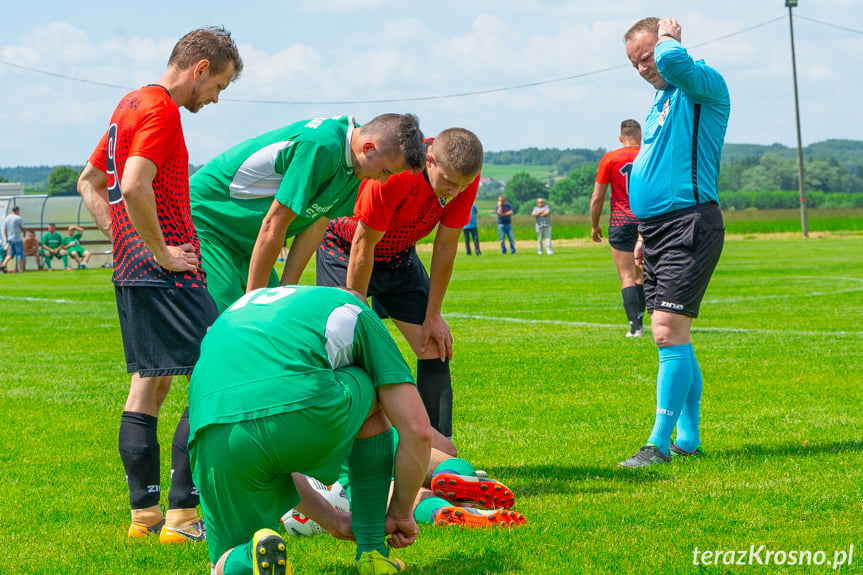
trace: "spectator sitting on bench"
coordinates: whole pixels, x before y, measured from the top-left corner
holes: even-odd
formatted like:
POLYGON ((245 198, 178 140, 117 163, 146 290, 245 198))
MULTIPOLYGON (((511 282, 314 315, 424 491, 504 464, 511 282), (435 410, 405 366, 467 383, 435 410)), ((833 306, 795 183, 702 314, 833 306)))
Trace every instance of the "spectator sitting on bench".
POLYGON ((84 231, 82 227, 71 224, 68 228, 68 235, 62 239, 62 244, 64 248, 64 252, 71 256, 79 265, 79 269, 86 269, 89 260, 91 256, 90 252, 84 249, 81 244, 80 240, 84 231))
POLYGON ((36 261, 37 269, 41 271, 43 267, 40 252, 40 241, 37 239, 33 230, 29 230, 23 242, 25 259, 24 268, 26 271, 26 256, 33 256, 36 261))
POLYGON ((63 248, 63 240, 61 234, 56 231, 56 227, 54 223, 48 223, 48 233, 43 234, 41 242, 42 249, 41 254, 44 259, 44 263, 47 270, 51 270, 51 259, 62 259, 64 268, 69 270, 68 261, 68 256, 66 252, 63 248))

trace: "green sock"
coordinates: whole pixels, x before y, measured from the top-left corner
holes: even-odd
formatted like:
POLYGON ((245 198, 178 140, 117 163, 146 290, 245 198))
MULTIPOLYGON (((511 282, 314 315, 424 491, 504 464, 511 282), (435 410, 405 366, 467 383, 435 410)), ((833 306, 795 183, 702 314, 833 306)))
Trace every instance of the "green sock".
POLYGON ((424 499, 416 506, 413 514, 416 521, 421 524, 430 524, 434 523, 434 513, 442 507, 448 506, 452 505, 448 501, 442 498, 433 496, 424 499))
POLYGON ((355 440, 352 450, 348 458, 349 478, 351 486, 352 516, 352 527, 357 544, 357 559, 364 552, 377 550, 387 557, 385 533, 385 523, 389 490, 392 478, 394 449, 392 428, 383 433, 372 437, 355 440))
POLYGON ((458 458, 451 458, 441 462, 435 469, 432 476, 445 471, 459 475, 474 476, 476 475, 476 471, 473 465, 464 459, 458 458))

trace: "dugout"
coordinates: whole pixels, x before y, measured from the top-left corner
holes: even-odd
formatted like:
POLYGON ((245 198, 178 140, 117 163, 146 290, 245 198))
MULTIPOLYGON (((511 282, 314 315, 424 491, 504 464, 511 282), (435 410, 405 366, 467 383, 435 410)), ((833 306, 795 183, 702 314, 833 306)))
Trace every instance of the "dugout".
MULTIPOLYGON (((112 263, 112 242, 99 230, 83 202, 81 196, 50 196, 45 194, 27 195, 0 195, 0 224, 15 206, 19 206, 24 227, 35 232, 40 241, 43 233, 47 232, 49 222, 56 224, 58 232, 65 236, 67 227, 72 224, 84 228, 81 240, 81 245, 91 253, 90 267, 110 267, 112 263)), ((28 269, 35 269, 35 261, 32 268, 28 261, 28 269)))

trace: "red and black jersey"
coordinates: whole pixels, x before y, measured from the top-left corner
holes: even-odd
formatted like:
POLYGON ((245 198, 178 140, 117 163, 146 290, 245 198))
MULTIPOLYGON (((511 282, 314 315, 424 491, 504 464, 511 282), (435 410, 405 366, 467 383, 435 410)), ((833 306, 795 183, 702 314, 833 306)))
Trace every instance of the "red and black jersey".
POLYGON ((435 193, 424 172, 417 174, 406 172, 392 176, 383 184, 376 180, 362 181, 352 217, 336 219, 329 223, 327 237, 335 236, 336 241, 329 247, 338 249, 348 255, 358 221, 375 230, 386 232, 375 248, 374 258, 376 262, 390 262, 394 266, 410 255, 409 249, 420 239, 429 235, 439 223, 447 227, 461 229, 470 221, 471 208, 475 200, 479 184, 480 175, 463 191, 453 199, 445 203, 435 193))
POLYGON ((610 226, 614 227, 632 223, 638 223, 638 219, 633 214, 629 205, 628 183, 633 161, 639 152, 640 148, 636 146, 627 146, 611 151, 604 155, 599 164, 596 181, 605 184, 610 184, 611 190, 611 204, 610 226))
POLYGON ((127 159, 131 156, 142 156, 154 162, 158 169, 152 184, 160 227, 167 245, 174 246, 191 243, 200 260, 199 244, 189 209, 188 154, 183 134, 179 109, 164 86, 150 85, 129 93, 120 102, 112 115, 110 127, 91 156, 90 163, 107 174, 110 204, 113 247, 113 283, 122 286, 188 287, 205 287, 204 273, 172 272, 161 267, 131 224, 120 190, 120 184, 127 159))

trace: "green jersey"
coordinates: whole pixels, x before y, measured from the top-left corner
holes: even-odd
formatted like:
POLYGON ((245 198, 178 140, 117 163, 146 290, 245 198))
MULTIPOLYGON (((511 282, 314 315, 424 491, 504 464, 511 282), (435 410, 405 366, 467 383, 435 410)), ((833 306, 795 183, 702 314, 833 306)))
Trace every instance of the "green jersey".
POLYGON ((235 256, 251 256, 263 220, 274 198, 298 215, 288 226, 286 238, 300 233, 321 217, 331 219, 352 214, 360 182, 354 173, 349 146, 355 122, 352 116, 302 121, 248 140, 228 150, 202 167, 190 178, 190 204, 194 224, 199 235, 220 242, 235 256))
POLYGON ((350 293, 336 288, 309 286, 283 286, 256 290, 235 301, 211 326, 201 345, 201 353, 189 383, 190 442, 194 439, 195 433, 207 425, 243 421, 315 406, 326 400, 337 383, 334 370, 351 365, 360 367, 370 376, 376 389, 381 386, 414 381, 411 371, 386 328, 375 312, 350 293))
POLYGON ((61 234, 58 232, 46 232, 42 237, 41 244, 51 249, 55 249, 63 245, 63 240, 61 234))
POLYGON ((79 232, 75 232, 72 236, 66 236, 62 238, 62 245, 67 248, 76 247, 80 247, 80 239, 83 235, 79 232))

